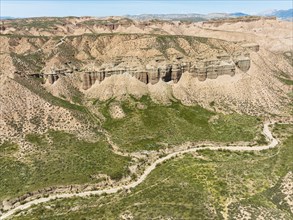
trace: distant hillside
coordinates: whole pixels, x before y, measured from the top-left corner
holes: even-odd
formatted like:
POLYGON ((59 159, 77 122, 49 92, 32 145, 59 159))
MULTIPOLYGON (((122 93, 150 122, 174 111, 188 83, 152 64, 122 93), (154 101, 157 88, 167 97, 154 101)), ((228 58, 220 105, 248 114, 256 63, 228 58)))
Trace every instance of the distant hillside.
POLYGON ((293 17, 293 9, 289 9, 287 10, 282 10, 276 11, 272 14, 275 16, 282 19, 292 19, 293 17))
MULTIPOLYGON (((126 17, 137 20, 149 20, 153 19, 166 20, 170 20, 191 21, 195 21, 193 22, 202 21, 206 21, 212 19, 231 18, 236 17, 240 17, 249 16, 251 15, 241 12, 235 12, 231 13, 219 13, 199 14, 195 13, 183 14, 152 14, 130 15, 126 15, 126 17)), ((289 9, 287 10, 274 10, 266 11, 256 14, 259 16, 273 16, 283 20, 293 20, 293 9, 289 9)))
POLYGON ((205 21, 211 19, 227 18, 231 17, 246 16, 245 14, 241 13, 235 13, 232 15, 231 15, 227 13, 217 13, 203 14, 191 13, 189 14, 151 14, 131 15, 126 15, 126 17, 137 20, 150 20, 152 19, 167 20, 194 21, 194 22, 201 21, 205 21))
MULTIPOLYGON (((195 13, 181 14, 149 14, 129 15, 125 15, 125 17, 136 20, 151 20, 156 19, 160 20, 181 21, 190 21, 195 22, 206 21, 212 19, 233 18, 238 17, 251 16, 251 14, 247 14, 242 12, 224 13, 218 13, 214 12, 216 13, 202 14, 195 13)), ((256 15, 260 16, 273 16, 283 20, 289 20, 293 21, 293 9, 290 9, 286 10, 272 10, 261 12, 256 15)), ((17 19, 15 17, 7 16, 0 16, 0 20, 15 19, 17 19)))
POLYGON ((8 16, 0 16, 0 20, 5 20, 16 19, 14 17, 8 16))
POLYGON ((230 13, 229 16, 236 17, 250 16, 248 15, 250 14, 246 14, 241 12, 236 12, 234 13, 230 13))
POLYGON ((260 15, 265 16, 274 16, 280 19, 285 20, 291 20, 292 22, 293 18, 293 9, 290 9, 286 10, 274 10, 260 13, 260 15))
POLYGON ((126 15, 126 17, 137 20, 150 20, 154 19, 165 20, 189 20, 198 21, 207 20, 203 17, 205 17, 205 15, 193 13, 191 14, 150 14, 132 15, 126 15))

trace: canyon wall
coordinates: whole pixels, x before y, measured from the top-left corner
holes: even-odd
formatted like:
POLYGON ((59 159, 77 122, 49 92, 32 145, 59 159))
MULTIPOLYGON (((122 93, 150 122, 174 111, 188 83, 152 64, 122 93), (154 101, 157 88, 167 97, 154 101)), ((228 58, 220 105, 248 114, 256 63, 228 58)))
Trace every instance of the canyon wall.
POLYGON ((111 69, 103 69, 95 71, 87 71, 83 73, 83 89, 85 90, 89 89, 96 81, 102 82, 106 77, 116 74, 120 74, 127 73, 135 77, 139 80, 147 84, 156 84, 160 79, 166 82, 172 81, 176 84, 180 79, 184 72, 189 72, 200 81, 204 81, 207 79, 215 79, 219 76, 223 75, 227 75, 234 76, 237 66, 242 72, 247 72, 250 67, 250 58, 248 57, 242 56, 235 58, 233 62, 230 58, 230 56, 228 60, 226 55, 217 59, 204 61, 193 64, 190 62, 186 62, 160 65, 156 67, 155 66, 142 69, 115 68, 111 69))

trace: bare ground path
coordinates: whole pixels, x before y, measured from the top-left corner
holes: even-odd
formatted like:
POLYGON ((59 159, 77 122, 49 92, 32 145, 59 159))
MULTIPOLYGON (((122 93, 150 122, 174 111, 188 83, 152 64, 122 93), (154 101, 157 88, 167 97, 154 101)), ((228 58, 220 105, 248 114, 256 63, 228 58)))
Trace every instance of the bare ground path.
POLYGON ((0 220, 6 219, 17 212, 22 210, 29 209, 31 206, 57 199, 63 198, 78 197, 84 197, 92 195, 111 194, 117 193, 121 190, 129 189, 134 188, 143 182, 147 177, 156 167, 158 165, 176 156, 191 152, 194 152, 205 149, 214 150, 218 150, 241 151, 260 151, 270 149, 276 147, 278 144, 278 139, 274 138, 269 128, 269 126, 274 124, 276 122, 266 122, 264 124, 263 133, 269 141, 269 144, 264 146, 222 146, 210 145, 202 147, 191 147, 188 149, 174 152, 167 155, 163 157, 158 159, 148 166, 140 177, 135 181, 126 185, 117 187, 109 188, 98 190, 81 192, 71 193, 53 194, 46 197, 42 197, 25 203, 13 208, 5 213, 4 212, 0 218, 0 220))

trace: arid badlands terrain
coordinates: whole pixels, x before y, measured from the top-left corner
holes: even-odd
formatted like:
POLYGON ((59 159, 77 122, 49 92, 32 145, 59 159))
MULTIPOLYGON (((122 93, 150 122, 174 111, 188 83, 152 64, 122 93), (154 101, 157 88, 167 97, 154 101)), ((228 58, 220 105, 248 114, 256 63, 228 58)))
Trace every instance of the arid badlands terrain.
POLYGON ((293 219, 293 145, 292 141, 293 55, 293 23, 270 17, 246 17, 194 22, 150 20, 138 21, 120 17, 99 18, 81 17, 49 18, 40 18, 4 20, 0 26, 0 190, 0 218, 31 219, 285 219, 293 219), (53 195, 92 191, 103 190, 95 196, 46 199, 53 195), (279 142, 271 150, 238 152, 237 147, 269 146, 273 139, 279 142), (139 179, 142 175, 146 175, 137 187, 122 188, 139 179), (225 150, 203 149, 207 146, 229 147, 225 150), (262 133, 263 124, 271 122, 268 133, 262 133), (186 152, 181 154, 170 160, 168 155, 179 151, 186 152), (156 166, 148 174, 144 173, 153 162, 156 166), (185 150, 199 146, 203 148, 189 153, 185 150), (22 212, 19 208, 30 201, 34 206, 28 205, 22 212), (161 157, 167 161, 155 162, 161 157), (47 202, 36 202, 40 198, 47 202), (229 151, 234 146, 236 151, 229 151))

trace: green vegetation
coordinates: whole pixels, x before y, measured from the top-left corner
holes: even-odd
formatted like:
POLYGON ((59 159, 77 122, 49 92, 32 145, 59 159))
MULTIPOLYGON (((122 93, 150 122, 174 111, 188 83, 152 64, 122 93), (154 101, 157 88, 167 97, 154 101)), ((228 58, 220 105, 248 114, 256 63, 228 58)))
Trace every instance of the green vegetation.
POLYGON ((251 141, 255 140, 263 144, 265 143, 264 137, 260 134, 262 123, 255 117, 236 114, 226 115, 218 115, 199 106, 185 106, 177 102, 173 102, 170 106, 164 106, 154 103, 148 97, 144 97, 140 100, 131 99, 121 102, 121 106, 126 114, 126 117, 122 119, 112 119, 109 113, 109 106, 112 100, 101 104, 101 110, 106 119, 103 125, 111 134, 114 141, 123 149, 127 151, 148 150, 155 150, 159 149, 166 144, 172 145, 190 141, 201 141, 206 140, 224 142, 247 141, 251 141), (144 109, 136 108, 139 103, 145 105, 144 109))
MULTIPOLYGON (((21 77, 16 76, 14 79, 15 80, 19 83, 27 88, 32 92, 36 94, 47 101, 53 105, 59 106, 67 109, 83 114, 85 117, 88 112, 85 107, 81 105, 73 104, 63 99, 54 96, 45 89, 39 85, 41 83, 36 79, 28 79, 21 77)), ((75 101, 77 102, 81 102, 81 93, 79 92, 75 92, 73 91, 76 97, 75 101)))
POLYGON ((107 25, 121 23, 119 24, 124 23, 130 23, 130 24, 134 22, 132 20, 127 18, 122 18, 124 19, 115 19, 99 20, 94 19, 90 20, 87 20, 79 23, 81 24, 90 25, 90 26, 95 25, 107 25))
POLYGON ((277 78, 282 82, 287 85, 293 85, 293 80, 288 79, 280 77, 277 78))
POLYGON ((1 32, 0 37, 8 37, 12 39, 19 38, 24 38, 35 39, 39 39, 48 40, 51 38, 48 36, 40 36, 30 35, 16 34, 12 33, 14 34, 2 34, 1 32))
POLYGON ((293 66, 293 51, 286 51, 288 52, 284 52, 283 55, 290 65, 293 66))
POLYGON ((26 136, 26 140, 36 146, 32 150, 23 153, 23 158, 20 160, 13 156, 13 153, 17 153, 17 146, 7 142, 0 146, 0 200, 6 197, 13 197, 47 187, 52 186, 91 183, 99 182, 93 176, 99 174, 107 174, 113 179, 119 179, 128 173, 128 165, 130 158, 123 157, 115 154, 111 151, 110 147, 102 137, 97 137, 96 141, 91 143, 80 139, 71 134, 57 131, 51 131, 44 135, 30 134, 26 136))
POLYGON ((18 150, 18 145, 5 141, 7 142, 5 142, 1 145, 0 146, 0 156, 10 156, 18 150))
POLYGON ((293 172, 293 125, 280 124, 274 127, 274 132, 283 142, 279 152, 278 152, 265 163, 260 164, 263 166, 267 166, 270 168, 270 172, 267 173, 268 177, 278 181, 274 181, 275 185, 272 187, 268 187, 264 190, 260 191, 251 197, 243 200, 232 205, 231 210, 231 217, 233 218, 237 213, 240 206, 246 207, 249 210, 254 213, 258 213, 261 207, 263 209, 269 210, 271 219, 280 219, 281 214, 285 214, 286 218, 284 219, 293 219, 293 214, 290 210, 289 204, 283 199, 287 196, 281 191, 281 183, 284 179, 284 176, 289 172, 293 172))
POLYGON ((174 35, 162 34, 154 34, 155 37, 156 35, 157 44, 157 48, 166 58, 167 56, 167 49, 172 48, 173 48, 185 55, 189 55, 188 54, 180 45, 178 39, 183 39, 187 41, 190 45, 195 45, 196 43, 200 43, 207 44, 213 48, 219 49, 216 47, 211 43, 210 43, 208 38, 203 37, 185 36, 174 35))
POLYGON ((15 22, 10 22, 9 25, 14 27, 17 28, 19 27, 24 28, 40 28, 48 30, 52 30, 56 25, 61 25, 63 24, 61 20, 57 19, 49 20, 50 19, 45 20, 41 20, 35 19, 34 20, 22 19, 23 20, 18 20, 15 22))
POLYGON ((37 73, 41 71, 41 70, 44 66, 44 60, 41 58, 45 55, 43 53, 39 52, 34 52, 36 53, 25 54, 21 54, 11 53, 11 55, 14 59, 13 60, 15 66, 17 66, 17 69, 25 72, 29 66, 30 70, 28 71, 37 73), (22 65, 25 64, 25 66, 22 65), (19 62, 20 61, 22 62, 19 62))
POLYGON ((293 81, 288 74, 282 71, 278 71, 280 72, 276 72, 276 77, 283 83, 287 85, 293 85, 293 81))
MULTIPOLYGON (((180 18, 180 20, 178 21, 182 22, 191 22, 189 23, 194 22, 198 22, 207 21, 207 19, 199 17, 192 17, 188 18, 180 18)), ((177 19, 173 19, 171 20, 177 21, 179 20, 177 19)))
POLYGON ((186 51, 180 46, 178 42, 178 38, 177 36, 167 35, 157 35, 156 38, 158 45, 157 44, 157 48, 166 58, 167 56, 167 49, 172 48, 173 48, 179 51, 185 55, 187 55, 186 51))
POLYGON ((203 37, 186 36, 185 36, 183 36, 181 37, 188 41, 191 45, 196 42, 198 42, 206 44, 208 43, 209 38, 203 37))
POLYGON ((54 201, 36 206, 32 211, 15 219, 81 219, 85 216, 89 219, 117 219, 124 213, 130 213, 136 219, 152 219, 157 217, 180 219, 223 219, 222 213, 227 199, 234 199, 229 207, 229 219, 240 219, 236 216, 240 213, 239 207, 247 207, 248 211, 252 211, 252 219, 256 219, 257 214, 261 214, 262 210, 266 211, 267 219, 287 219, 293 219, 293 213, 289 212, 288 204, 283 200, 279 199, 285 198, 280 189, 280 182, 289 171, 293 172, 293 125, 276 125, 274 131, 283 142, 279 149, 275 149, 259 152, 236 152, 203 150, 199 152, 200 158, 188 154, 180 158, 173 159, 157 167, 144 182, 129 193, 123 192, 115 195, 95 196, 88 198, 76 198, 54 201))

